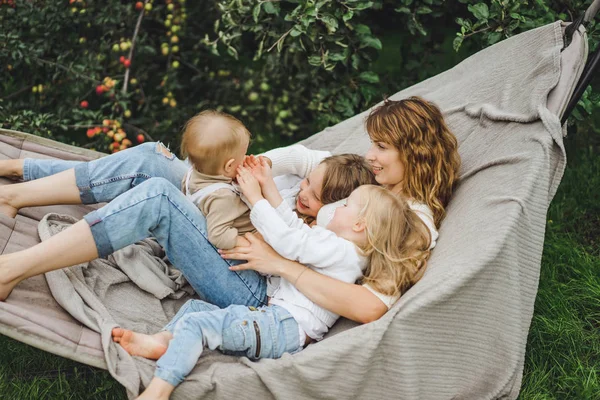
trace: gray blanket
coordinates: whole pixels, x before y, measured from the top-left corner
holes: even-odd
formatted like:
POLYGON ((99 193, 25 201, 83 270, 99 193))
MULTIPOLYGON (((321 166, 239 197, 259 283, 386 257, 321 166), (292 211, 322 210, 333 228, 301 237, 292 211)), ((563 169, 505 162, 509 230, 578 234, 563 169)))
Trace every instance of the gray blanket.
MULTIPOLYGON (((560 181, 566 163, 559 118, 547 109, 547 98, 560 77, 561 24, 555 23, 511 38, 473 56, 448 71, 394 95, 393 100, 417 94, 435 102, 442 108, 450 127, 459 140, 462 163, 460 184, 451 202, 425 276, 380 320, 359 327, 342 318, 325 339, 297 354, 256 362, 211 352, 201 358, 191 376, 175 390, 173 399, 201 398, 228 399, 242 395, 249 398, 356 398, 451 399, 517 398, 520 386, 527 338, 538 282, 547 208, 560 181)), ((61 305, 86 326, 74 351, 55 340, 53 347, 40 340, 21 339, 89 364, 106 366, 132 397, 151 379, 155 363, 128 355, 110 341, 110 329, 117 325, 152 333, 161 328, 187 296, 184 285, 165 263, 160 249, 147 241, 112 258, 47 274, 48 284, 61 305), (101 355, 95 352, 93 332, 100 332, 101 355)), ((363 124, 367 111, 307 139, 304 144, 313 148, 364 154, 369 144, 363 124)), ((4 314, 27 315, 33 310, 21 305, 16 312, 10 301, 0 306, 0 331, 10 333, 4 314)), ((70 221, 50 215, 39 228, 42 239, 70 221)), ((16 224, 0 217, 1 228, 9 232, 18 231, 16 224)), ((12 302, 19 302, 23 289, 15 290, 12 302)), ((81 217, 81 209, 73 208, 72 214, 81 217)), ((63 317, 63 325, 75 323, 63 317)), ((23 247, 33 241, 21 240, 23 247)), ((27 281, 20 288, 38 281, 27 281)))

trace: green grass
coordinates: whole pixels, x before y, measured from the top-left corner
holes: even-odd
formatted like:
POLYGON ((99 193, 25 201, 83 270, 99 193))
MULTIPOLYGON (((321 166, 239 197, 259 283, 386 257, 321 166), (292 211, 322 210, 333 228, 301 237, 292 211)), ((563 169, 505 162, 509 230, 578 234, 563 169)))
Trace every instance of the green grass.
POLYGON ((535 305, 535 311, 529 336, 521 395, 520 399, 600 399, 600 188, 600 156, 590 143, 575 145, 569 152, 569 164, 558 192, 549 210, 539 289, 535 305))
MULTIPOLYGON (((558 192, 550 208, 542 263, 540 284, 527 349, 521 399, 600 399, 600 200, 600 151, 588 142, 592 136, 581 135, 570 141, 569 164, 558 192)), ((0 335, 0 399, 126 399, 125 391, 107 372, 55 356, 7 338, 0 335)))

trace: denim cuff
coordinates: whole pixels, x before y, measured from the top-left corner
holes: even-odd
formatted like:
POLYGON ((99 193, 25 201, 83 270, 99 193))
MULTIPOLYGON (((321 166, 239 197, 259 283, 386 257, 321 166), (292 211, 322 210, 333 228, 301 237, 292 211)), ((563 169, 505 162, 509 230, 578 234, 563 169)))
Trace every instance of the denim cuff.
POLYGON ((154 376, 161 379, 165 381, 173 386, 178 386, 182 381, 183 380, 177 378, 175 375, 168 371, 163 370, 159 367, 157 367, 155 371, 154 376))
POLYGON ((74 167, 76 183, 79 189, 82 204, 94 204, 98 203, 91 189, 90 182, 88 163, 80 163, 74 167))
POLYGON ((30 166, 31 159, 25 158, 23 161, 23 172, 22 177, 23 181, 30 181, 31 179, 30 172, 31 164, 30 166))
POLYGON ((109 238, 108 234, 105 228, 104 222, 98 214, 98 211, 94 211, 89 213, 83 217, 90 227, 97 249, 100 258, 106 257, 114 252, 114 250, 109 238))

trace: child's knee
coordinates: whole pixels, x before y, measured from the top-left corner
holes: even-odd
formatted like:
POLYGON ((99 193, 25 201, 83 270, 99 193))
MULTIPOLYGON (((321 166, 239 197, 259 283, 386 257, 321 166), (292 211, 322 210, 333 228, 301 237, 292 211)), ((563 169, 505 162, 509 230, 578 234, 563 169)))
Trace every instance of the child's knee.
POLYGON ((151 145, 152 145, 156 154, 160 154, 165 157, 169 159, 174 159, 175 155, 169 150, 167 146, 166 146, 161 142, 157 142, 153 143, 147 143, 151 145))

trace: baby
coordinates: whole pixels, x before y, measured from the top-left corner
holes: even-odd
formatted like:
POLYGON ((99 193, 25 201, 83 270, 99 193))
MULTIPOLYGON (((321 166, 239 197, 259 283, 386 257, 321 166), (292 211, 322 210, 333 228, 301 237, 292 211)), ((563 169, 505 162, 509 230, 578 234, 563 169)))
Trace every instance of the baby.
POLYGON ((222 249, 230 249, 246 242, 242 235, 246 233, 255 231, 250 219, 248 206, 242 200, 232 182, 236 175, 237 168, 243 164, 248 148, 251 134, 241 122, 231 115, 214 110, 206 110, 191 118, 185 125, 181 146, 183 156, 188 158, 192 166, 182 180, 182 191, 199 209, 206 218, 208 239, 216 247, 222 249))

